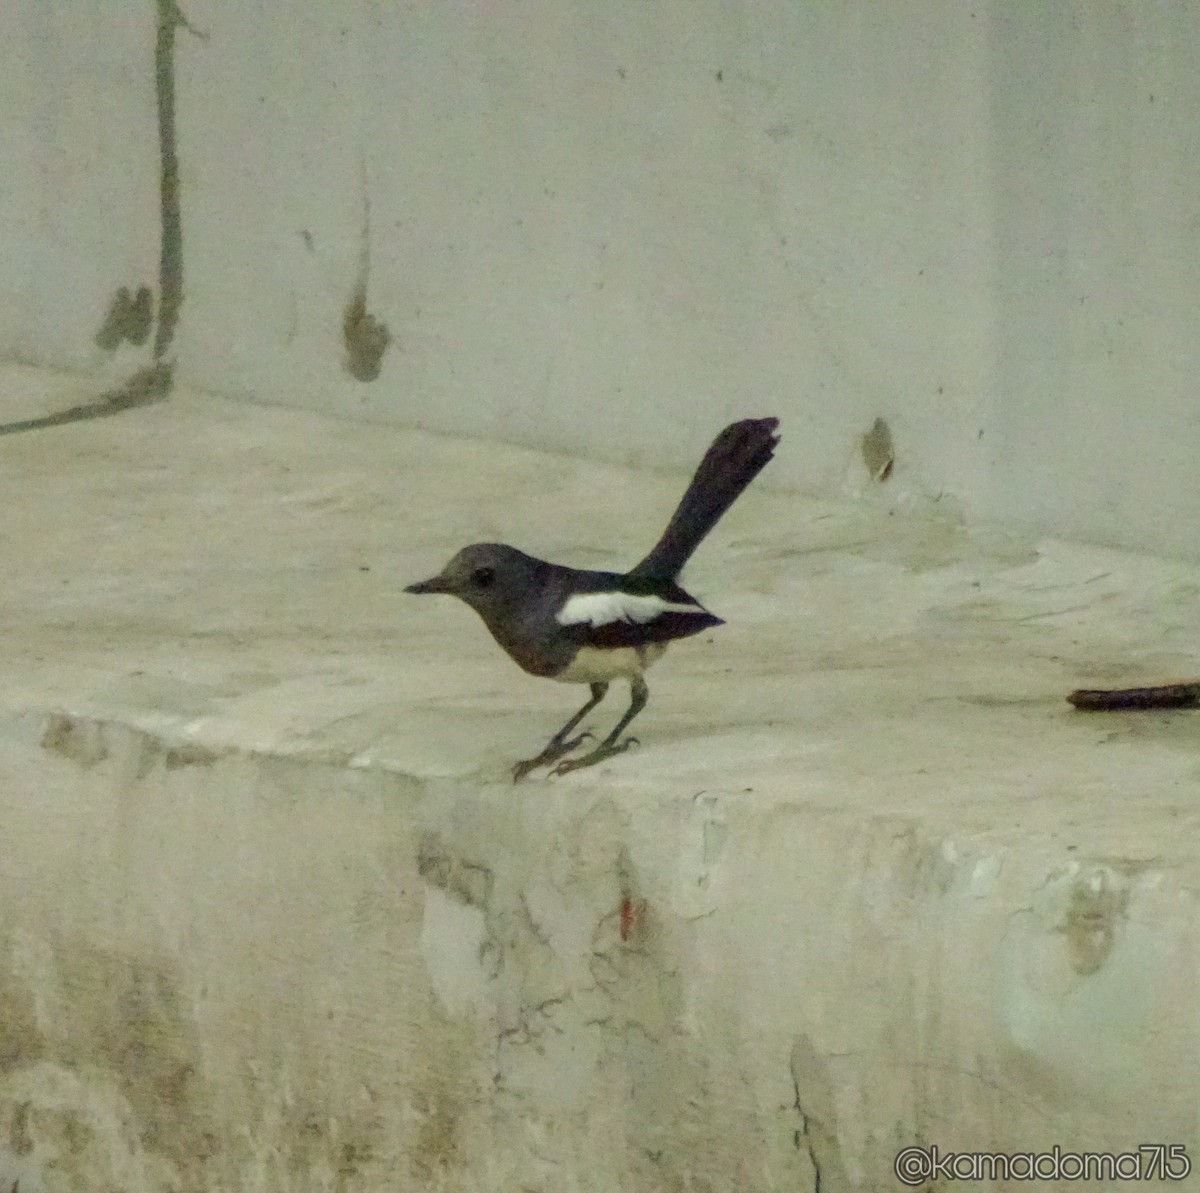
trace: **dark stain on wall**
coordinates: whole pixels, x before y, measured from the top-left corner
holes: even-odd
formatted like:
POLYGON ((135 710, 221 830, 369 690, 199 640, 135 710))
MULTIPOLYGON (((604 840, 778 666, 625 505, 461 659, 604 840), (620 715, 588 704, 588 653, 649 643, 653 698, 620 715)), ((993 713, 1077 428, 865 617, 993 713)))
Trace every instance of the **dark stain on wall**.
POLYGON ((197 766, 205 767, 214 765, 222 756, 219 752, 197 743, 187 743, 167 748, 163 756, 165 767, 168 771, 197 766))
POLYGON ((343 320, 343 333, 346 351, 345 366, 350 375, 362 382, 374 381, 380 375, 383 356, 391 341, 391 335, 387 326, 367 311, 366 283, 360 281, 344 311, 343 320))
POLYGON ((895 460, 895 447, 889 426, 883 418, 877 418, 868 432, 862 437, 861 444, 862 458, 872 478, 880 482, 886 481, 891 475, 895 460))
POLYGON ((140 286, 134 296, 127 287, 120 287, 114 295, 103 323, 94 340, 96 345, 106 351, 114 351, 122 342, 128 342, 138 347, 146 343, 153 325, 152 295, 149 286, 140 286))
POLYGON ((388 326, 368 311, 367 300, 370 269, 370 239, 371 211, 366 166, 364 161, 361 165, 362 218, 360 256, 357 283, 343 314, 343 335, 346 351, 343 367, 356 379, 363 382, 374 381, 380 375, 383 357, 392 339, 388 326))
POLYGON ((1070 965, 1080 976, 1091 976, 1101 970, 1111 954, 1128 914, 1129 889, 1115 889, 1106 882, 1102 881, 1095 883, 1080 881, 1071 886, 1068 902, 1062 918, 1056 929, 1066 937, 1067 954, 1070 965))
MULTIPOLYGON (((38 1026, 37 1013, 33 994, 24 983, 15 977, 11 943, 4 939, 0 944, 0 1074, 5 1074, 36 1064, 46 1054, 46 1045, 38 1026)), ((9 1123, 9 1145, 19 1154, 26 1154, 27 1112, 17 1110, 15 1118, 26 1118, 25 1123, 15 1121, 9 1123)))
POLYGON ((103 724, 94 721, 75 718, 65 713, 56 713, 49 717, 41 742, 42 749, 60 756, 87 768, 106 760, 110 752, 104 739, 103 724))
POLYGON ((50 1076, 50 1086, 39 1083, 32 1091, 21 1081, 0 1091, 0 1137, 10 1151, 56 1179, 47 1188, 112 1189, 114 1157, 97 1125, 104 1119, 89 1091, 102 1103, 107 1090, 116 1090, 128 1110, 126 1145, 158 1157, 171 1175, 162 1186, 188 1193, 213 1187, 208 1168, 216 1155, 216 1142, 200 1076, 202 1061, 192 1010, 169 969, 145 960, 96 950, 85 940, 50 937, 40 942, 42 994, 49 997, 50 1031, 43 1033, 24 966, 16 963, 10 942, 0 942, 0 1074, 15 1076, 40 1064, 50 1076), (74 1096, 55 1097, 54 1075, 74 1074, 67 1086, 74 1096))

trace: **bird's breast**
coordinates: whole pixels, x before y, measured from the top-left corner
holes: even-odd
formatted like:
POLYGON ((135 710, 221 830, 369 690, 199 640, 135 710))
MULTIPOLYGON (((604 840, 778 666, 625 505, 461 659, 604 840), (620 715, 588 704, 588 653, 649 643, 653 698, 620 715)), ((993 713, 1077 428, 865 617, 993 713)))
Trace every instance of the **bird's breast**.
POLYGON ((617 678, 631 679, 642 674, 665 653, 667 642, 655 642, 635 647, 622 647, 609 649, 584 646, 579 649, 572 660, 564 669, 552 677, 558 681, 576 683, 595 683, 608 682, 617 678))

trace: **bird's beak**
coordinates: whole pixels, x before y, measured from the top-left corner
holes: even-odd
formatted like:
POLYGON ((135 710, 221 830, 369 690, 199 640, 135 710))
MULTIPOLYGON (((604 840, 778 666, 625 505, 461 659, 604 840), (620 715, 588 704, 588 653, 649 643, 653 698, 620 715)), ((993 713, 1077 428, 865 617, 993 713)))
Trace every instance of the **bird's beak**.
POLYGON ((404 591, 413 594, 448 593, 454 591, 440 575, 424 581, 407 586, 404 591))

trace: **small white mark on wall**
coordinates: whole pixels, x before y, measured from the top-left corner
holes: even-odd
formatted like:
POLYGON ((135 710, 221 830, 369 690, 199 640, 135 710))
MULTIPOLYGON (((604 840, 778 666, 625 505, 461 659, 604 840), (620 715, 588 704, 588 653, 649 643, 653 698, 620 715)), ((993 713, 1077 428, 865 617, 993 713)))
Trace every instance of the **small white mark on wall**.
POLYGON ((421 933, 421 950, 431 985, 447 1012, 453 1014, 473 1009, 484 1002, 487 976, 480 961, 486 936, 484 913, 480 909, 452 899, 436 888, 428 887, 425 893, 424 915, 421 933))

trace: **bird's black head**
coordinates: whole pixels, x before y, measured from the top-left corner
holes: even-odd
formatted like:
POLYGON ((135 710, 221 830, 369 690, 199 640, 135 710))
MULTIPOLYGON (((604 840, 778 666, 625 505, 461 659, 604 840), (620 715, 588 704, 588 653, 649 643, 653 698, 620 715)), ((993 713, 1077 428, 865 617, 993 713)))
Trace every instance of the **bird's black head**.
POLYGON ((415 594, 442 593, 456 596, 476 610, 490 624, 489 615, 513 608, 518 608, 538 591, 546 565, 516 549, 503 544, 483 543, 465 547, 455 555, 438 575, 407 587, 404 591, 415 594))

